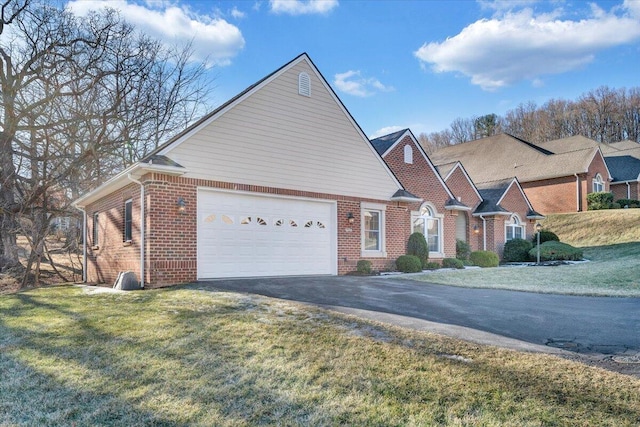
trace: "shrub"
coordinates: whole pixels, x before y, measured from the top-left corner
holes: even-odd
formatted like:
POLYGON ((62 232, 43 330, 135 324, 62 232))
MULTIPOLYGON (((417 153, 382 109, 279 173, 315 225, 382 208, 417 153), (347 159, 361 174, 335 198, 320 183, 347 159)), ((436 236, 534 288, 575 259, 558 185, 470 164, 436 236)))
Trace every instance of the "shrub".
POLYGON ((456 258, 462 260, 466 260, 468 259, 471 252, 470 245, 466 242, 459 239, 457 239, 456 242, 456 258))
MULTIPOLYGON (((554 232, 546 230, 541 230, 540 233, 540 242, 541 244, 548 241, 555 241, 557 242, 561 240, 559 238, 554 232)), ((537 244, 537 234, 539 233, 535 233, 532 238, 532 242, 534 245, 537 244)))
POLYGON ((413 255, 401 255, 396 261, 396 265, 398 270, 405 273, 411 273, 418 272, 422 271, 422 265, 421 261, 417 256, 413 255))
POLYGON ((507 262, 524 262, 529 260, 529 251, 532 249, 533 245, 530 241, 522 239, 513 239, 506 242, 504 247, 503 256, 503 260, 507 262))
POLYGON ((640 206, 640 202, 639 200, 629 199, 620 199, 616 202, 619 203, 622 208, 626 207, 631 208, 639 208, 640 206))
POLYGON ((608 192, 597 192, 593 193, 589 193, 587 196, 587 202, 588 210, 594 210, 611 209, 613 202, 613 194, 608 192))
POLYGON ((444 258, 442 261, 442 266, 443 268, 447 268, 464 269, 464 264, 462 260, 455 258, 444 258))
POLYGON ((428 261, 429 250, 424 233, 416 232, 411 234, 408 240, 407 247, 407 255, 411 255, 416 256, 420 259, 421 263, 421 267, 425 267, 428 261))
POLYGON ((424 269, 429 270, 436 270, 440 268, 442 266, 436 262, 427 262, 426 266, 424 266, 424 269))
POLYGON ((367 260, 359 260, 357 263, 356 269, 358 273, 369 274, 372 272, 372 265, 371 261, 367 260))
POLYGON ((474 265, 485 268, 488 267, 497 267, 499 264, 499 259, 498 255, 494 252, 490 251, 475 251, 470 254, 470 259, 474 265))
MULTIPOLYGON (((559 242, 549 241, 540 245, 540 258, 542 261, 565 260, 581 260, 583 257, 583 251, 570 245, 559 242)), ((529 251, 529 255, 535 260, 537 256, 537 248, 535 247, 529 251)))

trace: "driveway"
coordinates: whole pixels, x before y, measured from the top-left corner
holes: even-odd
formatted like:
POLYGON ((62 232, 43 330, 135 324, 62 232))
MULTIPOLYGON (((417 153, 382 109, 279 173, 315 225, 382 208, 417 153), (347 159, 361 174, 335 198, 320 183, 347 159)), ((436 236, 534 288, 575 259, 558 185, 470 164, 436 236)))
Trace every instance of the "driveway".
POLYGON ((474 342, 524 350, 558 353, 558 349, 589 355, 607 355, 635 362, 640 352, 640 298, 585 297, 543 294, 498 290, 464 288, 435 285, 389 276, 375 277, 325 277, 268 278, 223 280, 199 282, 194 287, 244 292, 317 305, 379 321, 422 330, 428 330, 474 342))

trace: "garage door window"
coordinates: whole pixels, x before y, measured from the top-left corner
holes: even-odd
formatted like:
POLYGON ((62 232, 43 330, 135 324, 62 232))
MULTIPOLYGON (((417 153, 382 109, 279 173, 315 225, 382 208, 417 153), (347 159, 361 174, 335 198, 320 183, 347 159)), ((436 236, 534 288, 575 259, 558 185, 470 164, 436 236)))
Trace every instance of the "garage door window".
POLYGON ((363 204, 361 212, 362 236, 362 257, 385 257, 385 242, 384 223, 385 205, 363 204))

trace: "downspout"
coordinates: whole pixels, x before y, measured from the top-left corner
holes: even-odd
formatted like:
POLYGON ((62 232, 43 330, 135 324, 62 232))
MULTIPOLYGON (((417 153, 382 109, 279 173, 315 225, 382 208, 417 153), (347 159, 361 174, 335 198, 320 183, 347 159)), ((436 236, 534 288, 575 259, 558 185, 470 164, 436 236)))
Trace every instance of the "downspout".
POLYGON ((577 173, 573 174, 576 178, 576 211, 579 212, 580 210, 580 182, 579 177, 577 173))
POLYGON ((482 218, 483 224, 483 249, 484 251, 488 250, 485 248, 487 247, 486 242, 487 244, 486 235, 486 220, 483 215, 480 215, 481 220, 482 218))
POLYGON ((84 209, 74 205, 75 208, 83 213, 83 265, 82 282, 85 283, 87 282, 87 214, 84 209))
POLYGON ((631 193, 630 184, 627 180, 626 184, 627 186, 627 199, 631 199, 631 193))
POLYGON ((140 287, 144 289, 145 267, 145 227, 146 229, 145 220, 145 192, 144 185, 138 180, 136 180, 130 173, 127 175, 129 180, 140 185, 140 212, 141 210, 140 217, 140 287))

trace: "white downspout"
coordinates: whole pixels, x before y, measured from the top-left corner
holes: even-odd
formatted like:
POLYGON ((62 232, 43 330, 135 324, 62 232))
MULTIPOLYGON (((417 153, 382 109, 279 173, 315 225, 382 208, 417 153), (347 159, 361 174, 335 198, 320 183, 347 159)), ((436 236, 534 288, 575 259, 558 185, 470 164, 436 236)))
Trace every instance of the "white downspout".
POLYGON ((144 289, 145 267, 145 230, 146 226, 145 221, 145 193, 144 186, 141 181, 134 179, 130 173, 128 175, 129 180, 140 185, 140 212, 141 210, 140 217, 140 287, 144 289))
POLYGON ((482 218, 483 224, 483 250, 486 251, 486 244, 487 240, 486 239, 486 220, 483 215, 480 215, 481 220, 482 218))
POLYGON ((83 213, 83 261, 82 280, 83 284, 87 282, 87 214, 84 209, 74 205, 75 208, 83 213))
POLYGON ((579 177, 577 173, 573 174, 576 178, 576 212, 579 212, 580 210, 580 182, 579 177))
POLYGON ((630 184, 627 180, 626 184, 627 186, 627 199, 631 199, 631 195, 630 184))

